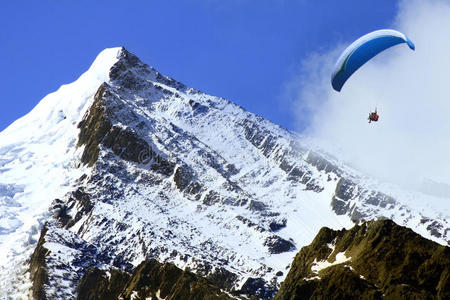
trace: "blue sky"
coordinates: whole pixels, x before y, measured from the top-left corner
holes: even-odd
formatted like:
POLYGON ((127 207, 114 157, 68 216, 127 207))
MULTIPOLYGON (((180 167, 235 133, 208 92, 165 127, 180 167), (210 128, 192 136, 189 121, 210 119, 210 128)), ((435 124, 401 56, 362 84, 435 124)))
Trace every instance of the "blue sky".
POLYGON ((285 96, 286 85, 298 74, 300 65, 313 53, 320 52, 327 53, 339 43, 351 41, 368 31, 391 26, 397 12, 397 2, 390 0, 367 1, 353 0, 344 1, 328 0, 318 1, 296 0, 251 0, 129 1, 8 1, 0 2, 0 56, 2 67, 0 74, 0 131, 28 112, 47 94, 56 90, 60 85, 72 82, 88 68, 98 53, 106 47, 123 46, 159 71, 188 85, 208 93, 226 98, 289 129, 298 129, 292 108, 285 96))

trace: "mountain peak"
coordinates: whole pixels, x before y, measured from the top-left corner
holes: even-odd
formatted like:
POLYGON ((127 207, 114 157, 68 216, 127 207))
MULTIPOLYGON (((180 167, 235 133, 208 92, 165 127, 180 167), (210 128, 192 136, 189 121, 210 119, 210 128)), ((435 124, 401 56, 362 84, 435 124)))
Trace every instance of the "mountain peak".
POLYGON ((52 128, 58 127, 65 124, 60 122, 64 119, 68 122, 75 122, 81 117, 83 112, 88 108, 91 99, 100 85, 104 82, 109 81, 111 68, 118 62, 121 57, 127 56, 129 52, 124 47, 117 47, 113 48, 108 48, 100 52, 88 70, 72 83, 63 85, 56 91, 45 96, 28 114, 17 120, 2 132, 0 136, 0 146, 3 143, 10 143, 15 140, 22 139, 28 134, 27 138, 38 135, 52 128))
MULTIPOLYGON (((129 52, 123 47, 116 47, 112 48, 107 48, 103 50, 99 53, 90 67, 88 72, 92 72, 97 74, 101 74, 104 76, 109 75, 109 71, 114 64, 124 55, 129 52)), ((105 82, 107 79, 105 76, 105 82)))

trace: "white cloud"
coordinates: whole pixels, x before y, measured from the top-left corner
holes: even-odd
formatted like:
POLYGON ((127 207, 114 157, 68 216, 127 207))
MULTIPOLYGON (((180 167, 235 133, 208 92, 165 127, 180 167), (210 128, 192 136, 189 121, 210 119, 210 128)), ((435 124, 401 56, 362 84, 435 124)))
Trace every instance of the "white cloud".
MULTIPOLYGON (((301 88, 295 102, 299 117, 299 123, 304 124, 307 116, 305 133, 319 139, 346 161, 363 171, 385 180, 394 181, 398 183, 415 185, 427 178, 442 183, 450 184, 450 12, 450 2, 406 0, 400 3, 398 15, 391 28, 404 32, 416 44, 416 52, 411 51, 406 44, 396 46, 380 54, 355 73, 347 82, 340 94, 332 90, 330 82, 331 71, 335 61, 345 46, 341 44, 329 53, 313 54, 303 62, 300 75, 290 84, 301 88), (368 124, 367 120, 368 112, 377 106, 380 114, 380 122, 368 124)), ((346 46, 353 41, 346 41, 346 46)))

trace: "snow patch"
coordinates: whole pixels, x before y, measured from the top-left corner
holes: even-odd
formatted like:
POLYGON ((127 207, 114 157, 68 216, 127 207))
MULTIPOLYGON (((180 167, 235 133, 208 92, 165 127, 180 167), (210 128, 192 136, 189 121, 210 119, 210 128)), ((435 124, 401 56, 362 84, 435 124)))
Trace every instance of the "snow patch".
POLYGON ((340 252, 336 254, 336 258, 334 262, 329 262, 328 260, 324 260, 318 261, 315 259, 312 266, 311 267, 311 271, 317 274, 320 271, 331 266, 344 263, 351 260, 351 257, 346 257, 345 252, 340 252))

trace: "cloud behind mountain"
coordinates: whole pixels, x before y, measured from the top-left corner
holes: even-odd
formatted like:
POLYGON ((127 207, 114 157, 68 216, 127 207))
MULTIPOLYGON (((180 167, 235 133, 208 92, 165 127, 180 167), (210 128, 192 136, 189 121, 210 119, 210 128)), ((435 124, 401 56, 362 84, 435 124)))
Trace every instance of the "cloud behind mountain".
POLYGON ((398 13, 390 28, 401 30, 416 43, 416 51, 410 51, 406 45, 399 45, 382 53, 358 70, 346 84, 340 94, 331 89, 330 78, 333 66, 340 53, 351 41, 344 41, 332 49, 319 53, 313 53, 302 62, 299 74, 288 86, 291 91, 296 87, 301 87, 293 99, 300 121, 304 124, 306 115, 308 126, 300 129, 307 135, 319 141, 321 145, 361 170, 384 180, 416 186, 427 180, 431 180, 444 184, 450 183, 450 159, 448 155, 450 151, 450 102, 448 69, 450 69, 450 3, 443 1, 400 1, 398 13), (367 124, 367 114, 377 106, 381 120, 377 123, 367 124))

